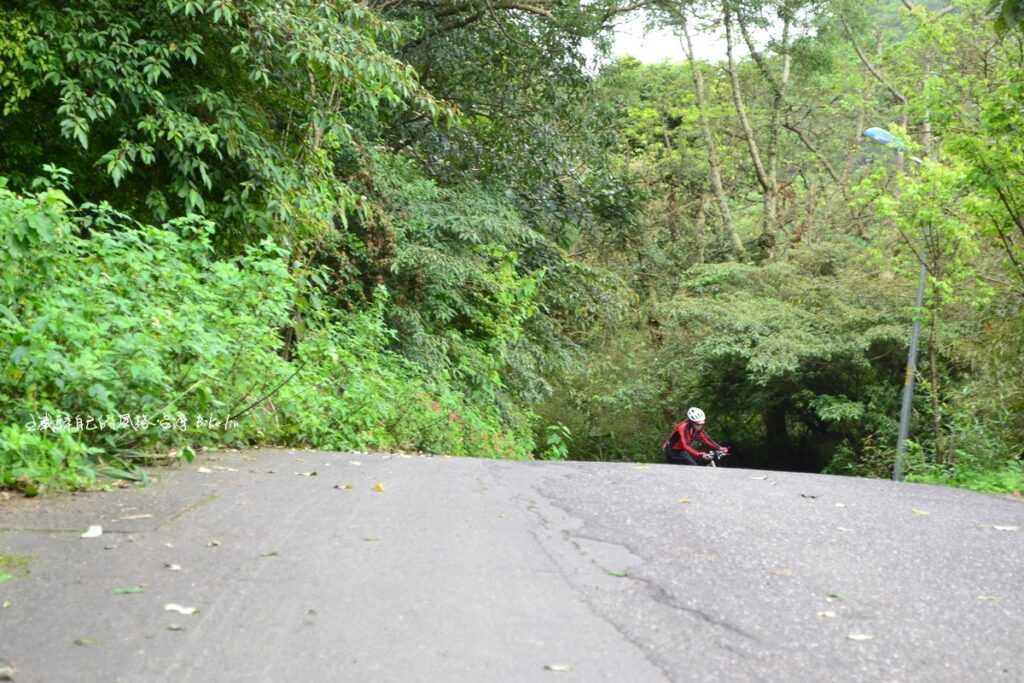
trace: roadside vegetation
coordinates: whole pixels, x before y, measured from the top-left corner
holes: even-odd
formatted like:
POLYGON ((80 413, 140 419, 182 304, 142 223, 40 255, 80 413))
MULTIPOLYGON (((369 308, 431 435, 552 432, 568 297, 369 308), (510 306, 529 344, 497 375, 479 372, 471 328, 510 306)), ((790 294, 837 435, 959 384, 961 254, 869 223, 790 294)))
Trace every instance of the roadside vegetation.
POLYGON ((192 459, 200 447, 278 445, 341 449, 395 449, 512 458, 656 460, 662 438, 689 404, 706 409, 712 434, 734 446, 736 465, 890 477, 910 327, 920 320, 922 335, 908 464, 910 479, 1005 492, 1024 490, 1024 40, 1019 3, 777 0, 397 3, 389 0, 301 2, 210 0, 13 0, 0 12, 0 486, 24 491, 95 486, 99 477, 142 478, 136 465, 157 453, 192 459), (603 56, 613 22, 640 12, 690 47, 688 60, 654 65, 603 56), (713 62, 694 50, 694 36, 711 31, 726 40, 727 58, 713 62), (892 132, 895 143, 875 146, 862 133, 872 126, 892 132), (923 307, 912 306, 921 262, 928 270, 923 307))

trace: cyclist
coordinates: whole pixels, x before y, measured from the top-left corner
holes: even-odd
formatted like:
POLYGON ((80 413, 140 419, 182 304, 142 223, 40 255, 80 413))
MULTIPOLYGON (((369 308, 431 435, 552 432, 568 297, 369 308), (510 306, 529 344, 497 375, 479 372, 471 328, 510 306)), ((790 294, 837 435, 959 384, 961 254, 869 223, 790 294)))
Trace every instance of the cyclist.
POLYGON ((705 463, 709 462, 713 457, 711 453, 698 451, 693 445, 695 441, 699 440, 706 446, 717 451, 727 453, 728 449, 717 444, 704 432, 705 414, 700 408, 692 407, 688 409, 686 419, 675 426, 672 432, 663 444, 663 450, 667 462, 674 464, 697 465, 699 459, 705 463))

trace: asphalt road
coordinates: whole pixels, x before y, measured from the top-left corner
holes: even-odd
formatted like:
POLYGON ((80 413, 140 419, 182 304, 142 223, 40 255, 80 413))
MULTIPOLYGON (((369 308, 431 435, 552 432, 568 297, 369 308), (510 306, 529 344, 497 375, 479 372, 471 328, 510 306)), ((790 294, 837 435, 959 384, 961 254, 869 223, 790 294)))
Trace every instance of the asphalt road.
POLYGON ((191 466, 154 471, 159 481, 147 488, 49 498, 0 500, 0 571, 15 577, 0 584, 0 659, 12 664, 18 682, 414 681, 901 681, 1024 681, 1024 503, 1016 499, 927 486, 804 474, 608 463, 526 463, 456 458, 265 451, 212 454, 191 466), (89 525, 103 525, 102 537, 81 538, 89 525), (171 603, 199 610, 189 615, 164 610, 171 603))

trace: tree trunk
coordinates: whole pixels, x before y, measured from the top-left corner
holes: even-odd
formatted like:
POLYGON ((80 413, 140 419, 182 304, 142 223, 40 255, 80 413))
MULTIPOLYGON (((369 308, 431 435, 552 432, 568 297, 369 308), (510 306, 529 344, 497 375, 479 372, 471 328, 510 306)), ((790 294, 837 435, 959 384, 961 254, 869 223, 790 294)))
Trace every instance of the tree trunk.
POLYGON ((697 258, 697 262, 702 265, 705 261, 706 226, 707 209, 711 199, 705 190, 701 195, 696 224, 696 239, 698 251, 697 258))
POLYGON ((722 3, 726 39, 727 69, 730 81, 733 101, 743 132, 759 185, 762 190, 764 209, 762 238, 769 244, 774 243, 774 232, 776 224, 776 189, 770 180, 761 156, 760 150, 747 114, 739 81, 733 50, 734 43, 733 34, 733 16, 727 0, 722 3))
POLYGON ((699 117, 708 154, 710 179, 723 221, 723 226, 732 245, 735 258, 739 261, 745 261, 746 253, 743 244, 735 230, 721 178, 719 158, 707 115, 703 76, 694 56, 694 51, 685 18, 681 18, 681 27, 685 41, 688 61, 690 65, 696 95, 699 117))
POLYGON ((775 223, 769 226, 769 232, 776 230, 779 225, 779 191, 778 170, 780 155, 779 149, 781 136, 783 110, 790 79, 791 67, 791 55, 789 49, 789 40, 791 21, 791 16, 788 6, 785 2, 778 12, 783 21, 782 36, 778 51, 782 56, 782 66, 778 78, 773 74, 769 65, 758 51, 750 35, 741 12, 736 14, 735 19, 752 58, 758 67, 773 93, 772 105, 769 114, 767 157, 767 171, 766 218, 771 217, 775 223))
POLYGON ((931 332, 929 340, 929 357, 931 381, 931 397, 936 461, 946 463, 945 445, 942 433, 942 423, 941 404, 939 394, 939 376, 937 350, 939 329, 938 302, 932 306, 931 317, 931 332))

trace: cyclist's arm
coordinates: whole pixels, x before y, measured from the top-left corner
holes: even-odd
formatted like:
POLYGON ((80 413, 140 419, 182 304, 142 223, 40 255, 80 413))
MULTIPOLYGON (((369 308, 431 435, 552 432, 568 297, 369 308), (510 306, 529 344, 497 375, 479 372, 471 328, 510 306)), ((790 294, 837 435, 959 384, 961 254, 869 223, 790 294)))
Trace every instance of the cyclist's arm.
POLYGON ((714 442, 706 433, 702 431, 699 436, 704 444, 710 448, 717 450, 722 449, 722 446, 714 442))

